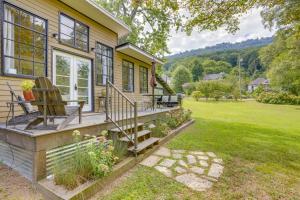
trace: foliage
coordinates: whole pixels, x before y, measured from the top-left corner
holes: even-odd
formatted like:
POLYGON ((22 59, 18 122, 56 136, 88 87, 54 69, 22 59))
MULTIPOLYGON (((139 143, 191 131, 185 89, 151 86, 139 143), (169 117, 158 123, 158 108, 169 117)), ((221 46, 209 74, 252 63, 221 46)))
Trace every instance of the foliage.
POLYGON ((189 71, 183 66, 179 66, 173 73, 172 83, 174 90, 178 93, 182 93, 183 91, 183 84, 191 82, 192 78, 190 71, 189 71))
POLYGON ((232 66, 230 65, 231 64, 224 61, 218 61, 207 59, 202 64, 204 71, 205 74, 219 73, 223 72, 227 73, 231 71, 232 66))
POLYGON ((89 180, 92 180, 106 176, 111 171, 114 164, 119 158, 113 155, 114 148, 112 145, 112 141, 106 141, 106 132, 100 133, 103 135, 98 138, 92 137, 87 147, 80 146, 80 141, 81 137, 79 131, 75 130, 73 133, 74 139, 76 146, 75 152, 69 160, 64 162, 58 158, 55 165, 54 172, 54 181, 56 184, 65 186, 68 189, 73 189, 83 183, 89 180))
POLYGON ((197 101, 201 100, 199 99, 204 95, 199 91, 193 91, 192 93, 192 97, 197 101))
POLYGON ((300 97, 298 96, 293 95, 289 94, 286 92, 262 92, 256 99, 258 102, 272 104, 285 104, 296 105, 300 105, 300 97))
POLYGON ((162 119, 157 119, 155 122, 155 127, 151 129, 152 133, 153 138, 154 137, 158 137, 161 138, 167 135, 170 130, 170 129, 167 123, 162 119))
POLYGON ((268 71, 267 75, 270 80, 271 85, 276 88, 289 92, 295 95, 300 95, 300 24, 293 29, 286 30, 278 32, 275 40, 272 44, 268 46, 263 48, 260 52, 260 57, 264 66, 268 67, 268 71))
POLYGON ((129 35, 124 37, 120 43, 128 41, 134 44, 151 53, 161 57, 168 52, 167 42, 171 28, 177 28, 180 23, 180 18, 178 14, 179 10, 179 6, 177 1, 160 1, 156 0, 150 1, 124 0, 97 0, 96 2, 112 13, 116 16, 121 19, 130 27, 132 31, 129 35))
POLYGON ((127 148, 128 147, 126 142, 123 142, 119 140, 114 140, 116 141, 113 141, 114 150, 113 151, 113 155, 117 157, 118 157, 118 162, 120 162, 126 155, 128 151, 127 148))
POLYGON ((24 80, 23 82, 22 80, 21 87, 23 91, 31 91, 34 86, 35 85, 33 81, 29 80, 24 80))
POLYGON ((263 86, 261 85, 260 85, 253 91, 252 96, 256 98, 257 97, 262 93, 265 91, 263 86))
POLYGON ((184 93, 188 95, 192 94, 192 92, 196 90, 197 83, 193 82, 191 83, 186 83, 182 85, 183 91, 186 92, 184 93))
POLYGON ((191 67, 192 78, 194 82, 197 81, 199 81, 202 76, 203 70, 203 68, 200 61, 198 60, 194 60, 192 68, 191 67))

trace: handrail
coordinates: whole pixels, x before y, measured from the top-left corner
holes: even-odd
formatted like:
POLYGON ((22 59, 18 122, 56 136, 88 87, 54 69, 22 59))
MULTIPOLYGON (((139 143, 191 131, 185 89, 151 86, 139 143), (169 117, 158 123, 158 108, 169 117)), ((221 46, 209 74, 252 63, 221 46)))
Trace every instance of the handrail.
POLYGON ((137 156, 137 146, 138 142, 137 137, 138 126, 137 119, 137 102, 131 100, 120 90, 115 86, 108 80, 106 80, 106 97, 105 104, 106 120, 111 121, 122 134, 134 145, 134 151, 137 156), (134 140, 133 138, 134 135, 134 140))

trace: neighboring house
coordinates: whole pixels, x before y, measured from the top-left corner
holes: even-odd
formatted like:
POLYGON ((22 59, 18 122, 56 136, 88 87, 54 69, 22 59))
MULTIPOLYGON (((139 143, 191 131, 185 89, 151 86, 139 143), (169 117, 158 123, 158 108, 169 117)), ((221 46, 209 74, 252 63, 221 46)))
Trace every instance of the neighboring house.
POLYGON ((1 65, 0 86, 0 121, 4 121, 8 111, 5 103, 11 99, 6 83, 10 83, 17 93, 21 93, 20 85, 22 80, 33 79, 38 76, 46 76, 58 87, 65 99, 86 100, 84 111, 93 111, 98 110, 98 96, 104 91, 107 77, 117 88, 122 90, 128 97, 138 102, 142 100, 142 94, 152 93, 150 83, 152 62, 162 65, 162 61, 152 55, 129 43, 119 45, 117 40, 121 37, 130 33, 130 28, 91 0, 46 0, 0 0, 2 18, 1 23, 1 65))
POLYGON ((221 73, 215 74, 206 74, 203 78, 203 80, 219 80, 224 79, 224 78, 226 74, 227 73, 222 72, 221 73))
POLYGON ((258 78, 256 79, 251 82, 250 83, 248 86, 248 92, 252 92, 256 89, 261 85, 262 85, 264 89, 268 89, 269 87, 269 80, 264 78, 258 78))

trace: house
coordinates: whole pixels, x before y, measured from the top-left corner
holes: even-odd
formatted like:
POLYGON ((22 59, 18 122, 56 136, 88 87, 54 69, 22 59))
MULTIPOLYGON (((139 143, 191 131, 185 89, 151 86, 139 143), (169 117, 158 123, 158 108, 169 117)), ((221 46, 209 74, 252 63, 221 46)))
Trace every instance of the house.
MULTIPOLYGON (((1 30, 1 48, 0 52, 1 60, 0 89, 0 161, 6 163, 12 163, 12 167, 32 181, 37 181, 46 177, 51 171, 51 167, 49 155, 60 148, 73 142, 72 131, 79 130, 83 135, 87 134, 95 136, 102 130, 108 130, 119 133, 130 144, 128 150, 135 154, 157 143, 159 139, 151 137, 151 131, 139 132, 145 123, 162 116, 179 108, 168 108, 157 110, 141 110, 146 96, 152 94, 151 81, 155 75, 155 65, 163 64, 161 60, 130 43, 118 44, 118 39, 130 33, 130 28, 123 22, 116 18, 110 13, 91 0, 0 0, 1 30), (18 105, 11 109, 14 102, 10 103, 8 108, 7 102, 12 100, 7 83, 11 85, 13 90, 18 94, 22 93, 20 85, 23 80, 33 80, 37 77, 48 77, 53 84, 57 86, 64 99, 68 100, 84 100, 83 117, 81 125, 75 120, 62 130, 50 130, 47 126, 40 129, 26 130, 25 126, 20 124, 9 125, 4 123, 12 114, 17 115, 23 113, 18 105), (102 105, 100 99, 105 93, 105 112, 98 112, 102 105)), ((46 111, 44 111, 44 122, 48 120, 46 111)), ((49 120, 55 124, 56 120, 49 120)))
POLYGON ((269 87, 269 80, 264 78, 258 78, 256 79, 251 82, 250 83, 248 86, 248 92, 253 92, 258 87, 261 85, 262 85, 264 89, 268 89, 269 87))
POLYGON ((223 72, 215 74, 206 74, 203 78, 203 80, 220 80, 224 78, 226 74, 223 72))

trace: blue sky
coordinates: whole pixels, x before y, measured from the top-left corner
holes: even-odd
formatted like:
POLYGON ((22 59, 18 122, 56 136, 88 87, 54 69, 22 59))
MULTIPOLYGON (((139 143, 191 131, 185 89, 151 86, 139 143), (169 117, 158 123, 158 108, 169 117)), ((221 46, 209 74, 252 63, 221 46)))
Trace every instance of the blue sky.
POLYGON ((228 33, 222 28, 216 31, 193 32, 191 36, 187 36, 185 33, 181 32, 176 33, 174 30, 171 34, 171 37, 168 43, 168 46, 172 54, 182 52, 188 50, 206 47, 207 46, 212 46, 224 42, 233 42, 231 43, 240 42, 249 39, 253 39, 272 36, 276 32, 273 30, 265 29, 262 23, 262 19, 260 15, 260 9, 252 9, 247 13, 240 18, 240 30, 233 35, 233 34, 228 33))

